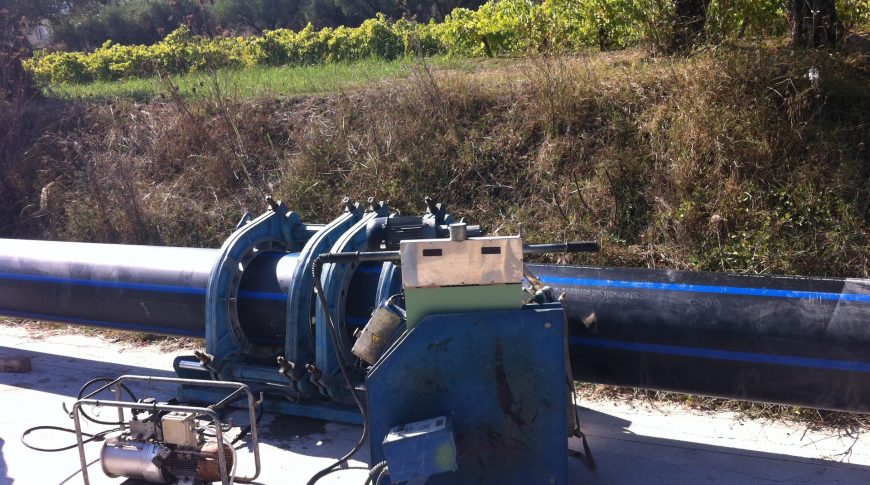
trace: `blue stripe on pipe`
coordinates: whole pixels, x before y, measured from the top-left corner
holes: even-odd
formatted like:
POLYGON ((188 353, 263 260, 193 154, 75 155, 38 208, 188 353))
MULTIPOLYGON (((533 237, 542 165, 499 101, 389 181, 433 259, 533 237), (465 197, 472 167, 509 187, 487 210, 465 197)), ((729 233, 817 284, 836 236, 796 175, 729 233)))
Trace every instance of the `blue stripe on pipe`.
POLYGON ((239 291, 238 296, 242 298, 251 299, 269 300, 276 301, 287 301, 288 295, 281 293, 269 292, 249 291, 245 291, 239 291))
MULTIPOLYGON (((94 280, 78 278, 62 278, 49 276, 6 273, 0 273, 0 279, 24 281, 42 283, 69 284, 83 286, 99 287, 168 293, 206 295, 206 289, 200 288, 169 285, 146 284, 140 283, 94 280)), ((248 291, 240 291, 238 295, 244 298, 280 301, 286 300, 287 296, 283 293, 248 291)))
POLYGON ((22 312, 0 308, 0 315, 37 320, 72 323, 76 324, 140 332, 145 333, 159 333, 177 336, 186 336, 202 338, 205 330, 198 330, 184 329, 173 327, 165 327, 154 325, 117 322, 76 318, 40 313, 22 312))
POLYGON ((858 361, 850 361, 756 353, 693 347, 688 347, 636 342, 621 341, 580 337, 571 337, 569 340, 571 345, 598 348, 673 355, 685 357, 692 357, 754 363, 820 369, 859 372, 870 372, 870 363, 858 361))
POLYGON ((356 272, 367 273, 380 273, 383 267, 379 266, 361 266, 356 269, 356 272))
POLYGON ((724 286, 717 286, 639 281, 611 280, 550 276, 540 277, 541 282, 553 284, 564 284, 580 286, 592 286, 649 290, 675 291, 735 295, 788 298, 820 300, 870 302, 870 294, 841 293, 755 288, 724 286))
POLYGON ((123 289, 169 293, 200 295, 206 295, 206 288, 201 288, 172 285, 150 284, 129 282, 96 280, 80 278, 66 278, 42 275, 7 273, 0 272, 0 279, 34 282, 40 283, 70 284, 75 285, 119 289, 123 289))

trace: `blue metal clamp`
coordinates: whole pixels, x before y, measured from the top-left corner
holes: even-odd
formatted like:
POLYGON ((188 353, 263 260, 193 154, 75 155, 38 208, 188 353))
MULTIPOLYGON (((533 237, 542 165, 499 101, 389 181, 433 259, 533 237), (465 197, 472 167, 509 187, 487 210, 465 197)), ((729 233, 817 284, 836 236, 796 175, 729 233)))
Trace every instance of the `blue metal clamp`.
MULTIPOLYGON (((358 265, 357 263, 342 263, 336 264, 326 263, 323 268, 321 281, 332 318, 338 327, 339 349, 347 363, 356 359, 350 353, 352 342, 344 340, 347 336, 345 332, 345 310, 350 284, 358 265)), ((330 397, 341 400, 350 394, 341 376, 341 371, 334 349, 326 316, 322 307, 318 305, 316 312, 316 365, 321 374, 320 379, 330 397)), ((344 233, 329 251, 335 253, 357 251, 366 247, 366 227, 371 218, 388 216, 389 210, 385 204, 374 205, 370 198, 370 210, 353 226, 344 233)), ((373 307, 378 302, 372 302, 373 307)))
POLYGON ((238 353, 258 358, 268 358, 276 353, 276 349, 254 343, 247 337, 238 320, 237 309, 238 289, 244 270, 253 259, 266 252, 284 252, 298 250, 307 234, 298 214, 290 210, 282 203, 267 198, 271 209, 255 219, 243 218, 239 228, 222 245, 219 256, 209 278, 206 295, 206 351, 217 359, 227 359, 238 353))

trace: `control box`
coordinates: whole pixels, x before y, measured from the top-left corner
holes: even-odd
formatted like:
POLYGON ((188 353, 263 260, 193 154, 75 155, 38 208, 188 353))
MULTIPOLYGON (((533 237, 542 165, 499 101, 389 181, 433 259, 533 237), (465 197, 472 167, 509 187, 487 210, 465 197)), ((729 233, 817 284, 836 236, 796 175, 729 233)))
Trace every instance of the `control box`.
POLYGON ((195 415, 193 413, 179 412, 171 412, 162 417, 161 422, 164 442, 184 447, 195 447, 198 443, 198 437, 196 431, 195 415))
POLYGON ((441 314, 520 309, 522 305, 523 253, 523 242, 519 236, 466 238, 461 240, 443 239, 401 241, 400 248, 403 287, 405 291, 407 329, 413 329, 422 318, 433 313, 441 314))
POLYGON ((393 427, 389 431, 383 442, 383 450, 389 469, 390 480, 394 483, 429 477, 433 475, 457 469, 457 452, 449 419, 445 416, 425 420, 393 427))

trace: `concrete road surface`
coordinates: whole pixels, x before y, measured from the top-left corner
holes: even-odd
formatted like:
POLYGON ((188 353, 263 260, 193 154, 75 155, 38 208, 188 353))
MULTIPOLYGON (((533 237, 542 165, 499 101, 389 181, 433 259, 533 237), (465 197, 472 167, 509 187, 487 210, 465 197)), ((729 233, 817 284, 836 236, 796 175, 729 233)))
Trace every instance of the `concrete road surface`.
MULTIPOLYGON (((582 402, 581 418, 598 467, 591 472, 578 460, 572 458, 569 473, 570 483, 615 484, 659 483, 666 484, 765 484, 769 483, 870 484, 870 440, 863 430, 810 431, 801 426, 776 422, 744 420, 731 413, 705 413, 670 405, 630 405, 610 401, 582 402)), ((72 422, 65 414, 61 404, 71 405, 81 385, 94 377, 128 374, 170 376, 174 356, 191 353, 191 349, 164 351, 160 346, 111 341, 105 337, 29 330, 7 324, 0 326, 0 356, 31 356, 33 370, 28 373, 0 373, 0 485, 82 484, 78 455, 75 450, 45 454, 25 448, 19 439, 23 431, 39 424, 72 427, 72 422)), ((354 445, 361 431, 361 427, 267 414, 261 422, 263 469, 257 484, 304 484, 312 474, 338 458, 354 445)), ((363 484, 368 473, 362 468, 368 459, 367 445, 350 467, 319 482, 326 484, 363 484)), ((105 478, 98 461, 100 443, 86 445, 91 484, 120 484, 125 480, 105 478)), ((30 434, 30 440, 47 448, 74 443, 74 435, 48 431, 30 434)), ((172 387, 153 386, 140 392, 164 398, 172 394, 172 387)), ((244 448, 239 450, 240 472, 249 472, 250 457, 244 448)), ((88 423, 88 431, 104 429, 88 423)), ((102 416, 113 416, 105 408, 102 416)))

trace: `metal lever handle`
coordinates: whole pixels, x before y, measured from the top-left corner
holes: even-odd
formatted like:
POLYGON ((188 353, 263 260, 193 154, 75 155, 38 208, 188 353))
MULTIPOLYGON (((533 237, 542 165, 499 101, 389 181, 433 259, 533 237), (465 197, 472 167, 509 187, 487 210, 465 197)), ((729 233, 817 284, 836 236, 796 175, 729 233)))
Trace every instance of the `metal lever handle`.
POLYGON ((400 258, 400 251, 378 251, 366 252, 355 251, 351 252, 327 253, 321 254, 317 259, 322 263, 342 263, 361 262, 384 261, 389 261, 398 262, 400 258))
MULTIPOLYGON (((356 262, 389 261, 398 262, 400 259, 400 251, 376 251, 368 252, 352 251, 354 252, 324 253, 317 258, 321 264, 326 263, 343 263, 356 262)), ((536 244, 524 245, 523 250, 524 254, 532 254, 553 253, 557 252, 566 253, 589 252, 596 252, 600 250, 600 246, 598 242, 594 241, 574 241, 576 242, 560 243, 536 244)))
POLYGON ((600 244, 596 241, 574 241, 576 242, 560 243, 534 244, 524 245, 523 250, 524 254, 537 254, 561 252, 562 253, 597 252, 600 250, 600 244))

